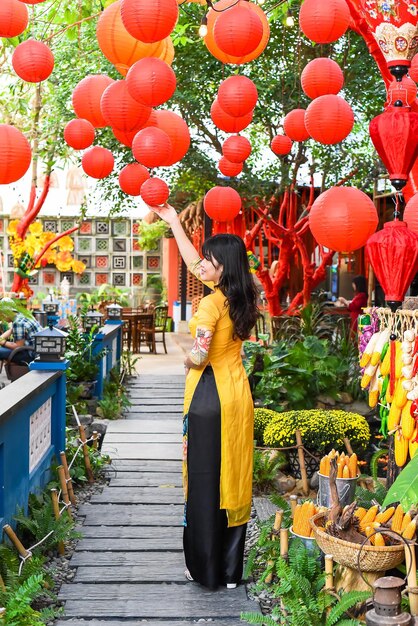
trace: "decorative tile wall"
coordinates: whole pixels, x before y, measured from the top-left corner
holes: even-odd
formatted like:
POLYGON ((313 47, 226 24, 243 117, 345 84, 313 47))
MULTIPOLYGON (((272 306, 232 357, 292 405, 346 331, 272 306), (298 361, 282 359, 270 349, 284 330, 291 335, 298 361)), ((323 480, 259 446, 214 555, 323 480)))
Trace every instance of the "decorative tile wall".
POLYGON ((91 285, 91 281, 92 273, 90 272, 86 272, 86 271, 82 274, 77 276, 77 280, 78 284, 83 285, 91 285))
POLYGON ((44 220, 43 223, 43 230, 46 232, 50 232, 57 233, 58 231, 58 225, 56 220, 44 220))
POLYGON ((92 233, 92 221, 90 220, 84 220, 81 225, 79 232, 82 235, 86 234, 87 235, 93 234, 92 233))
POLYGON ((95 276, 95 284, 96 286, 100 286, 104 284, 108 283, 108 274, 106 273, 96 273, 95 276))
POLYGON ((159 269, 160 265, 160 257, 156 256, 148 256, 147 259, 147 269, 152 270, 154 270, 159 269))
POLYGON ((95 240, 96 244, 96 251, 107 251, 109 248, 109 241, 108 239, 100 238, 99 240, 99 238, 95 240))
POLYGON ((72 272, 60 272, 60 283, 66 277, 70 285, 73 285, 74 283, 74 273, 72 272))
POLYGON ((143 274, 141 273, 134 273, 132 279, 133 285, 138 286, 142 284, 143 282, 143 274))
POLYGON ((113 259, 113 269, 119 269, 117 270, 125 269, 126 267, 126 257, 118 256, 114 256, 113 259))
POLYGON ((115 236, 125 236, 126 234, 126 227, 127 225, 125 221, 113 221, 112 224, 112 234, 115 236))
POLYGON ((114 286, 126 286, 126 274, 124 273, 113 273, 112 277, 112 281, 114 286))
POLYGON ((109 234, 109 222, 105 221, 97 221, 96 224, 96 234, 99 235, 109 234))
POLYGON ((114 239, 113 242, 113 251, 116 252, 125 252, 126 250, 126 239, 114 239))
POLYGON ((89 237, 85 237, 87 238, 81 237, 83 238, 78 238, 78 243, 77 248, 78 252, 90 252, 92 248, 92 239, 89 237))
POLYGON ((96 259, 96 267, 102 269, 108 269, 109 265, 109 258, 106 256, 96 256, 95 261, 96 259))

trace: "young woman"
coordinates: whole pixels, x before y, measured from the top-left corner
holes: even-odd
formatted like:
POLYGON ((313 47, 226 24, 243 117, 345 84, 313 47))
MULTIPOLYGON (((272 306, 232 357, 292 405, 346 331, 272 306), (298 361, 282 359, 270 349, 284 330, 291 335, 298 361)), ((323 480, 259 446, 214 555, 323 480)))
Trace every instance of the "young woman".
POLYGON ((201 300, 197 312, 189 324, 195 342, 185 361, 186 383, 184 405, 184 459, 183 472, 185 492, 184 547, 187 579, 194 580, 211 589, 224 585, 233 589, 241 581, 246 527, 251 509, 253 432, 253 404, 249 385, 241 357, 241 345, 243 340, 249 337, 257 319, 256 289, 252 279, 245 247, 242 239, 234 235, 220 234, 206 240, 202 248, 203 260, 185 234, 174 208, 166 204, 164 207, 149 207, 170 225, 182 256, 190 271, 214 291, 201 300))
POLYGON ((350 326, 353 333, 357 333, 358 317, 361 313, 363 308, 367 306, 368 294, 366 278, 360 275, 353 279, 352 286, 354 294, 354 298, 350 301, 340 296, 336 302, 336 306, 346 306, 350 312, 351 322, 350 326))

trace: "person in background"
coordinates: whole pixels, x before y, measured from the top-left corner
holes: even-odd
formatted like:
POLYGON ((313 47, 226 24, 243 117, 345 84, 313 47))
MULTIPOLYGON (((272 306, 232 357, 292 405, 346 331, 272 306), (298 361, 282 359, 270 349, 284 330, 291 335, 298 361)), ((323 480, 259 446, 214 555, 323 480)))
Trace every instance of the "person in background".
POLYGON ((353 279, 352 286, 354 293, 354 298, 350 301, 342 297, 338 298, 335 304, 337 306, 343 307, 343 306, 347 307, 350 313, 351 321, 350 327, 353 333, 357 333, 357 321, 359 314, 361 314, 363 308, 367 306, 368 294, 366 277, 359 275, 353 279))
MULTIPOLYGON (((0 335, 0 361, 7 360, 13 350, 19 347, 28 347, 28 350, 22 350, 13 358, 13 362, 21 364, 27 363, 33 359, 33 355, 31 350, 34 346, 34 335, 43 329, 33 316, 27 317, 20 313, 16 309, 12 309, 7 313, 1 313, 2 321, 11 323, 10 327, 0 335)), ((12 303, 12 299, 3 299, 3 301, 12 303)))

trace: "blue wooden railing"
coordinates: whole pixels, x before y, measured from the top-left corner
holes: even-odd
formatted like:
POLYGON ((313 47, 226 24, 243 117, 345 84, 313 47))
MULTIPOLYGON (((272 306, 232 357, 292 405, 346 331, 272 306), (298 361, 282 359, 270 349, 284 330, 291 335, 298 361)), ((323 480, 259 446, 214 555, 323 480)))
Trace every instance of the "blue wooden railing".
POLYGON ((119 321, 107 321, 104 326, 100 328, 95 338, 93 349, 94 354, 104 350, 104 354, 100 362, 99 370, 94 391, 94 395, 100 399, 103 397, 104 382, 109 379, 109 373, 112 368, 119 366, 122 352, 122 336, 123 322, 119 321))

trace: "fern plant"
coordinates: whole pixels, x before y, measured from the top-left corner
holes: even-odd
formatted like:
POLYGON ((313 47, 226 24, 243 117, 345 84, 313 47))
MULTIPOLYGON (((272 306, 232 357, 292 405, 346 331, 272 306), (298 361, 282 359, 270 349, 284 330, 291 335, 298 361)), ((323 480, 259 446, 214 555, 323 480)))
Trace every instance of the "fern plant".
POLYGON ((385 498, 387 491, 380 481, 374 479, 373 487, 373 491, 369 491, 369 490, 357 485, 355 494, 355 498, 359 507, 363 507, 368 509, 372 505, 372 501, 375 500, 380 504, 382 504, 385 498))
POLYGON ((41 619, 41 613, 33 609, 31 604, 35 598, 41 594, 44 581, 42 574, 34 574, 22 583, 18 588, 8 592, 4 592, 0 595, 6 596, 1 601, 6 610, 4 621, 5 626, 44 626, 44 622, 41 619))
POLYGON ((253 480, 254 486, 258 492, 265 492, 271 489, 278 472, 286 466, 287 462, 285 454, 279 451, 273 454, 269 451, 257 449, 254 449, 253 480))

